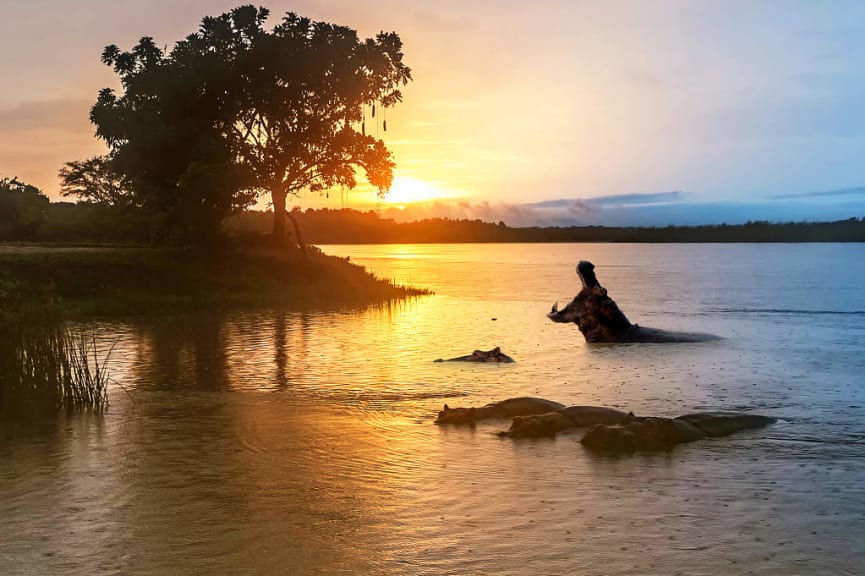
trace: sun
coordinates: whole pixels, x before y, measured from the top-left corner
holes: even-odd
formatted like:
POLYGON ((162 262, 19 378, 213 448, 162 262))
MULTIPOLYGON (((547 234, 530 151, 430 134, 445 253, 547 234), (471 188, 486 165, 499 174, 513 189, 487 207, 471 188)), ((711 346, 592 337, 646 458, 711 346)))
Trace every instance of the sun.
POLYGON ((448 191, 437 186, 429 182, 412 178, 401 176, 395 176, 390 192, 385 196, 384 201, 392 204, 396 204, 404 206, 408 204, 428 201, 446 198, 451 195, 448 191))

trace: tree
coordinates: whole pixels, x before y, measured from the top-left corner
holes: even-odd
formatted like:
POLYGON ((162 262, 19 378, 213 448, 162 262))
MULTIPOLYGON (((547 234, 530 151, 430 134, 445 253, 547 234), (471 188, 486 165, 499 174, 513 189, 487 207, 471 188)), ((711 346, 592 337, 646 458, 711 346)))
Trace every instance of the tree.
POLYGON ((80 161, 66 162, 59 172, 61 183, 61 195, 79 198, 78 204, 62 203, 52 204, 47 232, 61 237, 77 236, 99 241, 153 241, 153 230, 147 221, 141 197, 136 195, 130 179, 114 168, 114 162, 110 156, 104 155, 80 161))
POLYGON ((131 184, 128 178, 113 168, 110 157, 104 155, 94 157, 86 160, 66 162, 59 172, 61 183, 61 195, 66 196, 74 196, 94 203, 112 206, 127 206, 136 204, 131 184))
POLYGON ((15 178, 0 178, 0 240, 38 240, 40 230, 46 219, 50 200, 36 187, 15 178))
POLYGON ((258 186, 270 191, 274 210, 273 236, 277 239, 283 238, 286 197, 307 190, 319 192, 335 186, 356 187, 355 167, 363 168, 371 184, 384 196, 392 184, 394 162, 383 142, 366 133, 364 109, 368 108, 372 117, 378 104, 380 109, 390 107, 403 100, 399 88, 411 79, 410 69, 404 65, 401 40, 396 33, 380 33, 373 39, 360 40, 356 32, 349 28, 312 20, 290 13, 270 33, 261 29, 262 11, 254 12, 253 7, 243 7, 204 25, 224 37, 256 21, 257 27, 249 36, 254 40, 238 59, 238 69, 245 80, 231 137, 241 164, 248 168, 258 186))
POLYGON ((192 59, 186 57, 181 43, 168 55, 156 46, 151 38, 144 37, 130 52, 122 52, 115 46, 106 47, 102 60, 113 67, 120 77, 125 92, 119 97, 110 89, 103 89, 91 111, 91 119, 97 128, 97 135, 109 145, 112 168, 124 176, 136 201, 151 222, 152 236, 167 241, 210 245, 219 234, 222 221, 230 214, 250 205, 257 195, 241 166, 237 165, 228 140, 223 134, 229 112, 224 102, 227 89, 224 80, 231 69, 214 54, 203 53, 192 59))
POLYGON ((286 198, 304 191, 321 192, 335 186, 354 188, 359 167, 382 196, 392 184, 394 162, 383 142, 365 131, 365 114, 390 107, 403 100, 399 88, 411 80, 410 69, 403 64, 402 43, 397 33, 383 33, 362 41, 351 28, 313 21, 290 12, 271 30, 263 28, 269 13, 265 8, 244 5, 220 16, 204 18, 198 31, 179 41, 167 55, 147 37, 128 53, 113 46, 106 47, 102 59, 119 74, 125 92, 119 97, 110 89, 103 89, 90 115, 99 136, 109 144, 118 169, 129 177, 136 191, 159 209, 189 219, 203 204, 211 206, 215 219, 238 206, 247 205, 257 194, 270 193, 274 209, 273 236, 280 243, 285 237, 286 198))

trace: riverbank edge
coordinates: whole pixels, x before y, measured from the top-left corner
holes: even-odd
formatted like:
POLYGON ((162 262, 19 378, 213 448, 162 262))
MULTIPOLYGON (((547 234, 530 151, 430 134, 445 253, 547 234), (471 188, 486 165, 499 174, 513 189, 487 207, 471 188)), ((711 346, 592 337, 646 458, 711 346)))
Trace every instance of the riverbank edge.
POLYGON ((142 247, 82 248, 57 246, 21 246, 0 254, 0 297, 5 305, 18 308, 49 307, 64 317, 132 316, 234 309, 273 307, 291 311, 356 308, 430 294, 425 288, 399 285, 390 280, 378 278, 363 267, 310 248, 306 259, 300 251, 236 250, 213 254, 171 249, 142 247))

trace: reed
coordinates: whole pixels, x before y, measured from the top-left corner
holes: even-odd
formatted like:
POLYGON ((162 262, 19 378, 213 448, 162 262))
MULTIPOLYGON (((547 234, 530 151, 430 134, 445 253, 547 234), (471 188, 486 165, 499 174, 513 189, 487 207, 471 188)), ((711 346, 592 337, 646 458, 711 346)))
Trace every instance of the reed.
POLYGON ((88 410, 101 413, 108 405, 107 387, 109 376, 107 368, 110 350, 100 358, 95 338, 74 330, 60 322, 29 322, 5 322, 0 328, 0 420, 26 419, 64 411, 72 412, 88 410))

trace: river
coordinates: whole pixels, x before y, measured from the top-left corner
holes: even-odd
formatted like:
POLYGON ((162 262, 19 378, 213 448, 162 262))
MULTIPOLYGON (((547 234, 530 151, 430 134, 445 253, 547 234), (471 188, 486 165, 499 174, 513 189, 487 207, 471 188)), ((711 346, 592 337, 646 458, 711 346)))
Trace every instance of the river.
POLYGON ((718 575, 863 574, 865 548, 865 244, 741 244, 717 245, 497 244, 473 245, 325 246, 326 252, 348 257, 380 276, 433 289, 436 294, 382 307, 326 313, 251 312, 88 323, 84 328, 98 335, 103 350, 112 345, 110 406, 106 415, 65 417, 42 431, 0 435, 0 574, 237 574, 718 575), (590 453, 580 445, 581 430, 552 439, 514 440, 494 435, 509 423, 495 420, 471 428, 437 427, 432 421, 440 407, 476 405, 524 394, 566 403, 613 406, 646 415, 673 416, 699 410, 748 410, 780 418, 771 427, 685 445, 666 453, 607 456, 590 453), (580 286, 573 269, 580 258, 594 261, 598 278, 632 321, 651 327, 717 334, 724 339, 700 344, 587 346, 575 326, 550 323, 545 316, 554 302, 568 303, 580 286), (498 345, 517 362, 508 366, 432 362, 498 345))

